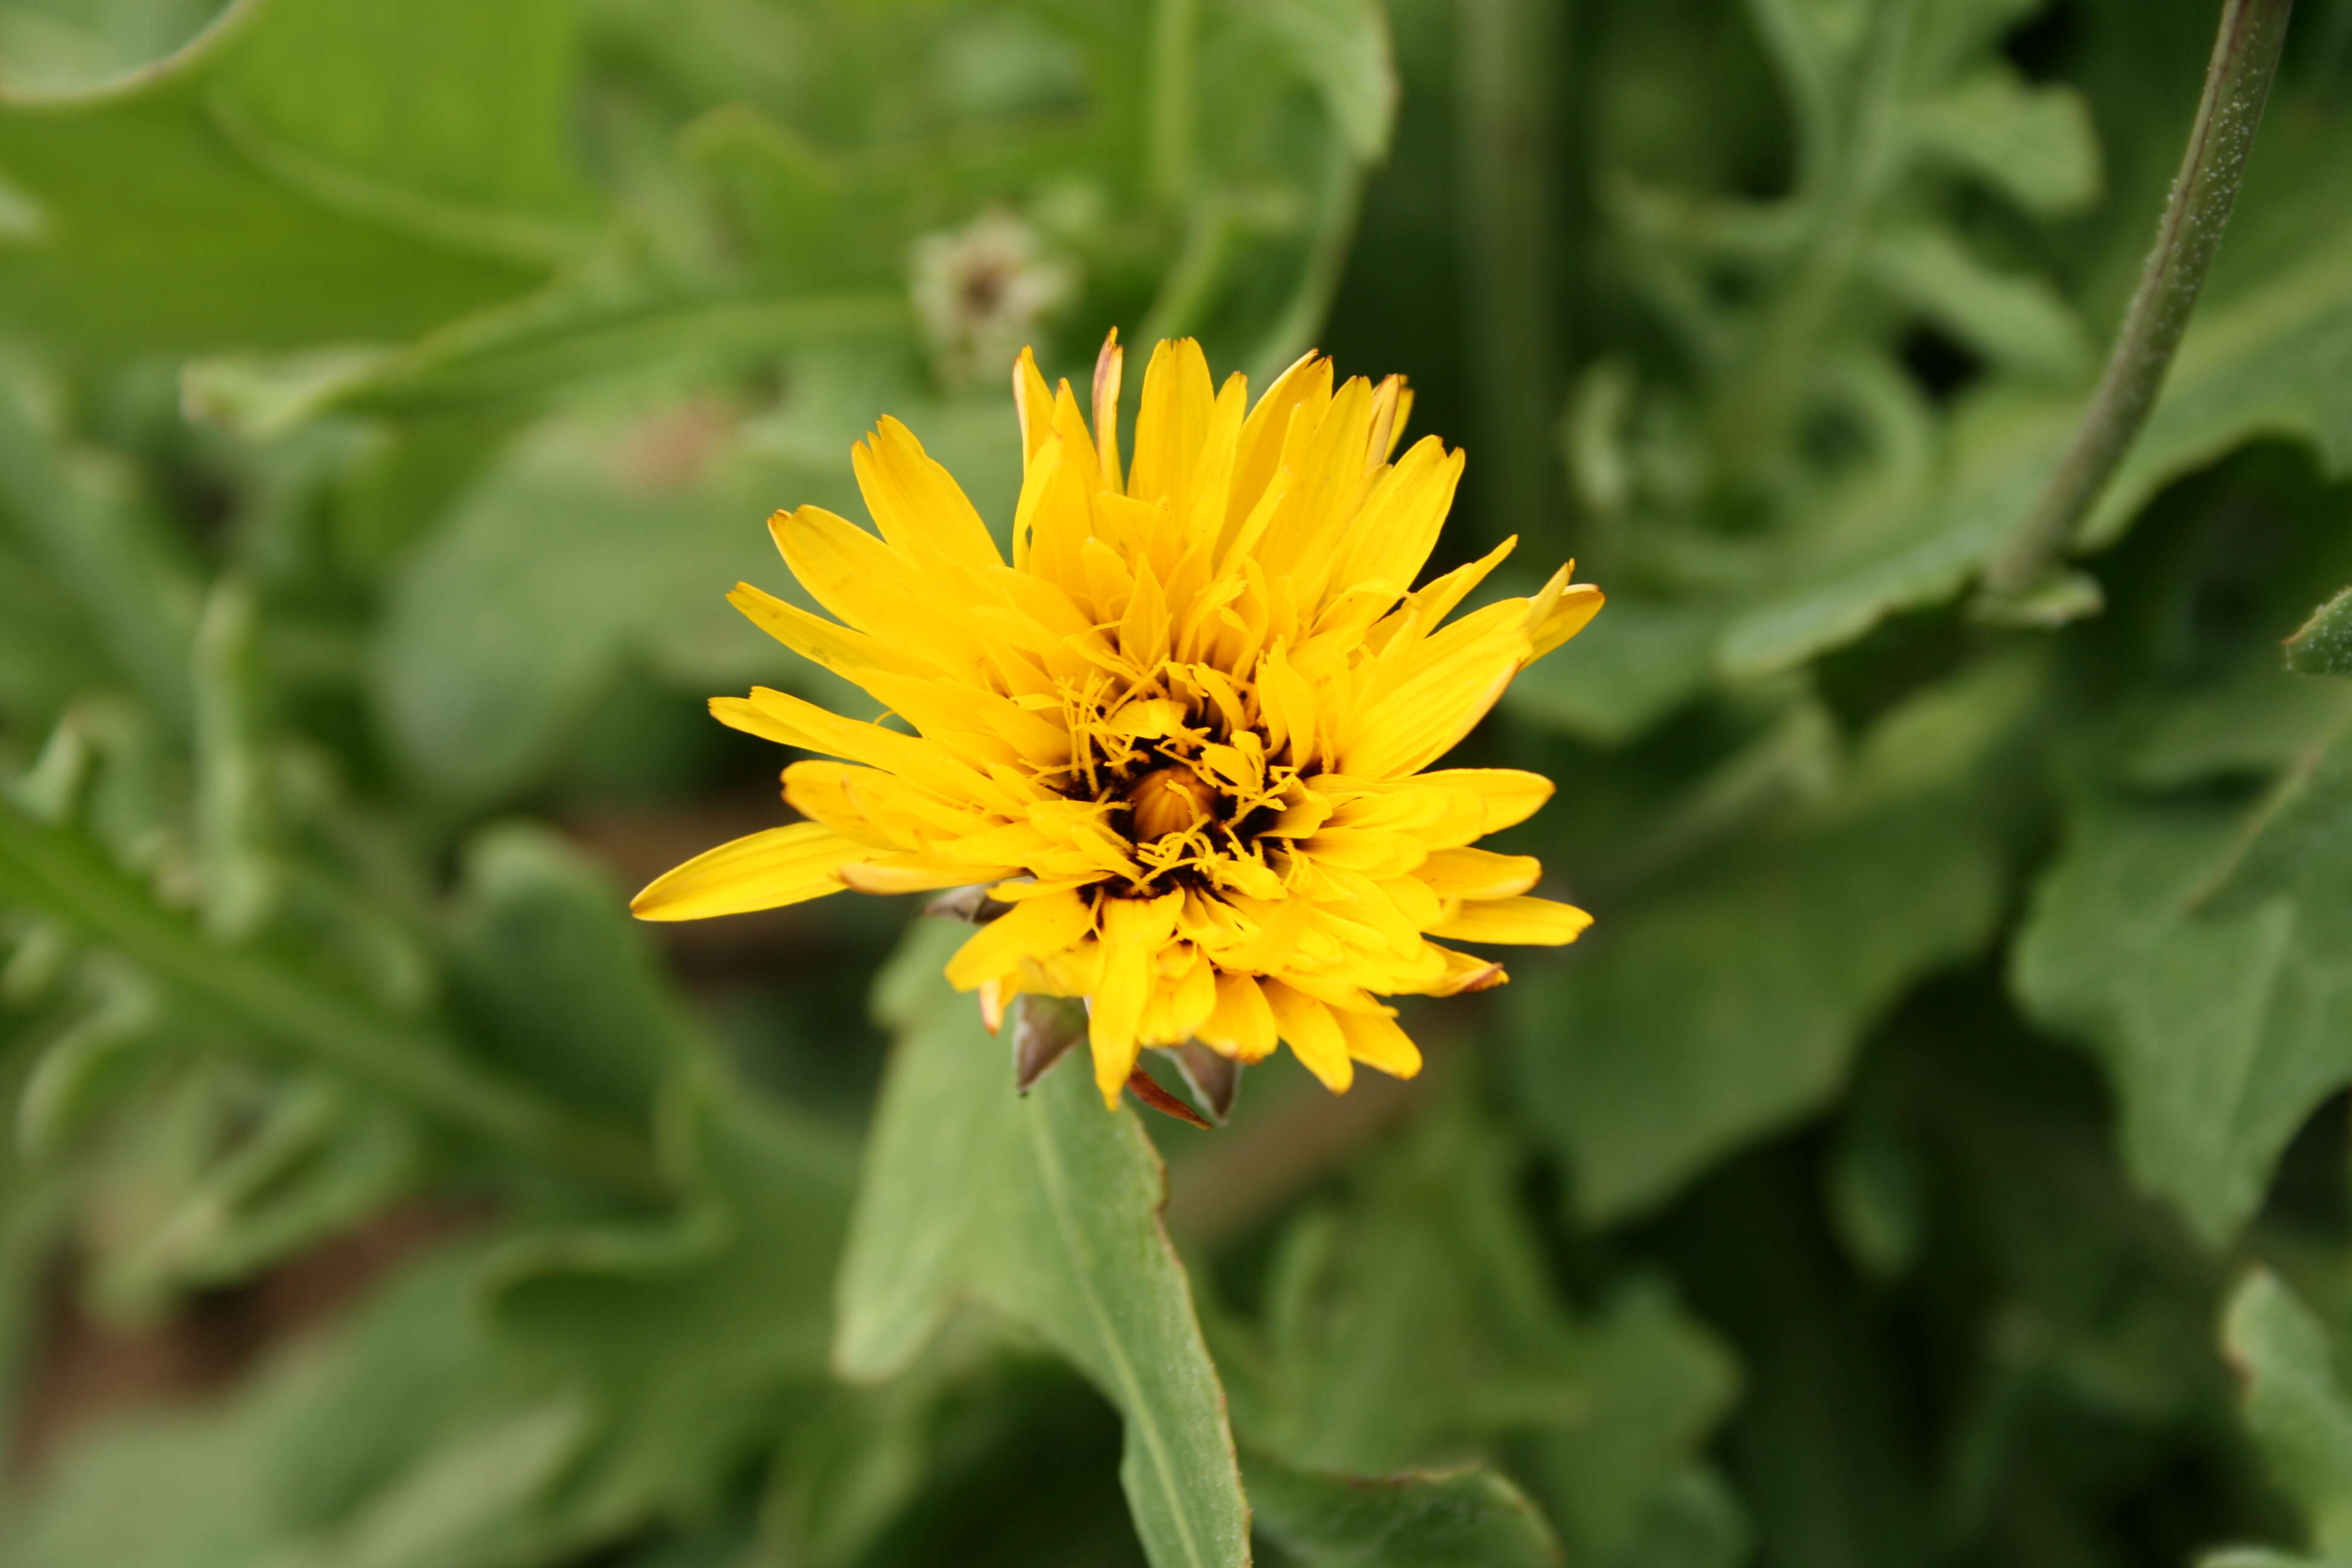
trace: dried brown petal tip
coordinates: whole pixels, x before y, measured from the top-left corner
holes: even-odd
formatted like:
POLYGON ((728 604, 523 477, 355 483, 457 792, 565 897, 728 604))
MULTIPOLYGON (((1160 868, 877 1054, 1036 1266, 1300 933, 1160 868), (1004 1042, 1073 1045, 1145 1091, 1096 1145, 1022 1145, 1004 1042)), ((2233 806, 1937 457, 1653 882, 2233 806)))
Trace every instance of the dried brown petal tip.
POLYGON ((1459 986, 1457 994, 1473 994, 1498 987, 1508 983, 1508 977, 1504 966, 1496 962, 1472 974, 1459 986))
POLYGON ((1192 1094, 1211 1121, 1221 1127, 1227 1121, 1237 1100, 1243 1064, 1195 1041, 1188 1043, 1171 1053, 1192 1094))
POLYGON ((1017 1019, 1013 1030, 1013 1065, 1016 1092, 1026 1094, 1038 1079, 1086 1036, 1086 1024, 1082 1011, 1057 998, 1031 996, 1020 999, 1017 1019))
POLYGON ((1203 1131, 1213 1131, 1215 1125, 1191 1106, 1161 1087, 1140 1067, 1130 1072, 1126 1088, 1147 1106, 1203 1131))

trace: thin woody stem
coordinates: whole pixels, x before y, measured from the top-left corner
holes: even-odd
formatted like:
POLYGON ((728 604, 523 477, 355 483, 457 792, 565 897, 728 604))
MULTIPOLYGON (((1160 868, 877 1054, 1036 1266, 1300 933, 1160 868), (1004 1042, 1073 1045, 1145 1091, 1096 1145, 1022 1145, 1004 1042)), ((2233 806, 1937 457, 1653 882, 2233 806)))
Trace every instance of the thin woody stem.
POLYGON ((1988 566, 1983 584, 1990 600, 2013 600, 2043 584, 2147 421, 2190 316, 2235 200, 2276 68, 2293 0, 2226 0, 2196 118, 2151 250, 2095 392, 2057 469, 2029 512, 1988 566))

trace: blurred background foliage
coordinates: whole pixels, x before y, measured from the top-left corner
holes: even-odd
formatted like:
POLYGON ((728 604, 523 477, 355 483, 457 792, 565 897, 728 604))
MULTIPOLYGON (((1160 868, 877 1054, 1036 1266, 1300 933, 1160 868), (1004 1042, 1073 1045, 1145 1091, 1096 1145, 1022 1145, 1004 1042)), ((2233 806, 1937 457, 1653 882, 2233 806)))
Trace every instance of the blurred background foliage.
POLYGON ((2086 530, 2088 587, 2024 627, 1971 616, 1970 584, 2029 506, 2078 416, 2179 159, 2216 17, 2209 0, 0 0, 0 1403, 14 1436, 0 1559, 32 1568, 1224 1563, 1327 1564, 1796 1568, 2352 1563, 2352 0, 2305 0, 2231 233, 2154 419, 2086 530), (1529 571, 1575 553, 1611 605, 1583 638, 1528 675, 1467 751, 1563 782, 1519 841, 1600 923, 1497 994, 1415 1010, 1433 1070, 1336 1101, 1270 1066, 1218 1134, 1103 1117, 1069 1071, 1015 1106, 1002 1051, 935 980, 943 941, 859 899, 649 934, 622 912, 626 889, 699 847, 778 820, 771 749, 707 722, 698 699, 759 680, 854 702, 719 604, 738 577, 790 592, 758 524, 777 505, 856 507, 845 447, 885 411, 907 420, 1003 529, 1018 472, 1005 367, 1021 343, 1075 375, 1114 324, 1130 343, 1197 333, 1215 364, 1265 374, 1310 344, 1416 384, 1415 419, 1473 457, 1443 566, 1517 532, 1529 571))

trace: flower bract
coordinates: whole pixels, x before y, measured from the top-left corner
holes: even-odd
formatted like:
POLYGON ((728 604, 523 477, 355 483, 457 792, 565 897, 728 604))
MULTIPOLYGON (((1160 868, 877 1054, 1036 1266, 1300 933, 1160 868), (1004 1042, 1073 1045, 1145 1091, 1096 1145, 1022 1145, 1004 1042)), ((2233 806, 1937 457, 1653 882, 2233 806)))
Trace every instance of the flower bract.
POLYGON ((868 723, 768 688, 711 703, 723 723, 813 754, 783 770, 784 799, 807 819, 721 845, 657 879, 634 902, 642 918, 682 920, 790 904, 849 889, 885 894, 985 885, 992 911, 946 969, 995 1022, 1022 993, 1085 998, 1097 1082, 1114 1103, 1143 1048, 1196 1042, 1242 1062, 1287 1045, 1327 1087, 1345 1091, 1358 1063, 1403 1077, 1421 1058, 1382 996, 1457 994, 1501 983, 1500 964, 1458 947, 1572 942, 1590 922, 1581 910, 1534 895, 1538 861, 1476 847, 1540 807, 1553 784, 1528 771, 1434 767, 1489 710, 1518 669, 1576 635, 1602 603, 1563 565, 1537 593, 1454 614, 1512 546, 1412 586, 1437 542, 1464 462, 1432 437, 1396 453, 1412 398, 1402 380, 1336 382, 1328 359, 1303 357, 1251 402, 1242 375, 1215 385, 1199 346, 1179 340, 1154 350, 1125 471, 1117 428, 1122 356, 1108 344, 1091 386, 1092 426, 1067 381, 1050 388, 1024 352, 1013 374, 1025 466, 1007 559, 955 480, 893 419, 854 450, 855 471, 878 534, 814 506, 775 514, 769 526, 789 568, 831 619, 742 584, 730 602, 791 649, 864 688, 887 712, 868 723))

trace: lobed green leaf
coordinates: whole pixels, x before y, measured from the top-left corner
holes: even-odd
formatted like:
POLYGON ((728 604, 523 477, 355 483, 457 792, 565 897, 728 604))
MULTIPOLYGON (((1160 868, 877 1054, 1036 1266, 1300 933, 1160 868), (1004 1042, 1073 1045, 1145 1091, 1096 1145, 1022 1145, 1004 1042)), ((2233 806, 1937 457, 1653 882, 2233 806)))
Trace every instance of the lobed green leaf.
POLYGON ((1106 1111, 1081 1059, 1068 1058, 1023 1098, 1013 1093, 1006 1050, 982 1027, 973 1003, 950 990, 937 970, 969 928, 935 921, 918 927, 877 993, 877 1012, 899 1033, 874 1125, 840 1278, 835 1366, 854 1380, 886 1380, 909 1364, 961 1300, 984 1306, 1066 1356, 1123 1415, 1128 1437, 1120 1472, 1139 1538, 1158 1568, 1247 1563, 1248 1515, 1221 1387, 1192 1310, 1190 1285, 1157 1217, 1166 1194, 1161 1164, 1130 1110, 1106 1111))
POLYGON ((2077 801, 2065 849, 2039 889, 2012 958, 2011 982, 2027 1009, 2051 1028, 2080 1037, 2102 1058, 2122 1098, 2124 1157, 2138 1183, 2173 1203, 2209 1243, 2225 1244, 2259 1205, 2280 1152, 2319 1100, 2351 1080, 2352 905, 2342 897, 2352 878, 2345 824, 2352 808, 2352 753, 2340 709, 2335 723, 2267 795, 2249 807, 2134 798, 2093 791, 2077 801))

